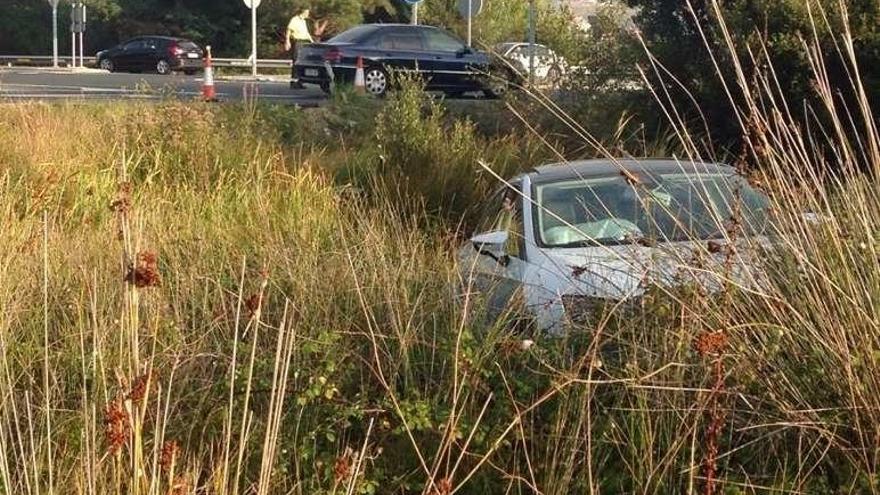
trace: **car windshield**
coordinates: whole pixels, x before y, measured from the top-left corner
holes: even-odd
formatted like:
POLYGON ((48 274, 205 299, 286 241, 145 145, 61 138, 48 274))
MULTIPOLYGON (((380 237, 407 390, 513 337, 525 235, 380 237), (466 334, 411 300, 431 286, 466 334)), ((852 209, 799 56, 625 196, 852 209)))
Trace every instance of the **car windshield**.
POLYGON ((620 175, 571 180, 535 185, 536 215, 536 236, 543 247, 574 247, 596 245, 612 245, 645 241, 661 242, 721 238, 732 222, 737 222, 749 236, 759 234, 766 229, 768 202, 767 197, 752 187, 740 176, 721 173, 675 173, 646 178, 620 175))
POLYGON ((357 26, 341 33, 329 40, 328 43, 354 43, 362 41, 377 29, 373 26, 363 25, 361 26, 357 26))

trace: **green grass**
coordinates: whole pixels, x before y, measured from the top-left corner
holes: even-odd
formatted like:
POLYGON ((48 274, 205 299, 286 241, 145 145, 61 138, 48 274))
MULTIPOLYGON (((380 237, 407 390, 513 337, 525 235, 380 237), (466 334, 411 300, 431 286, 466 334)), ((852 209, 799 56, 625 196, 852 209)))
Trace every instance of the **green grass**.
MULTIPOLYGON (((497 183, 486 167, 505 177, 555 157, 540 136, 520 126, 491 126, 485 114, 471 120, 410 88, 381 103, 342 92, 325 108, 307 111, 251 105, 213 106, 170 101, 157 104, 5 105, 0 126, 0 493, 301 493, 546 493, 843 493, 876 493, 880 337, 877 240, 880 194, 868 170, 880 170, 880 141, 868 123, 844 124, 833 111, 824 116, 844 130, 831 141, 801 141, 774 108, 750 107, 745 115, 759 123, 748 151, 780 214, 776 249, 754 261, 760 284, 730 284, 710 295, 695 287, 651 288, 635 314, 611 313, 556 339, 518 333, 513 324, 480 324, 480 299, 462 290, 453 250, 477 217, 476 205, 497 183), (828 218, 815 225, 799 215, 808 209, 828 218), (707 464, 717 467, 713 481, 705 480, 707 464)), ((683 123, 671 121, 673 139, 656 144, 686 156, 707 155, 683 123)), ((554 113, 594 156, 613 150, 555 108, 554 113)), ((705 245, 680 262, 729 279, 730 263, 699 267, 709 254, 705 245)))

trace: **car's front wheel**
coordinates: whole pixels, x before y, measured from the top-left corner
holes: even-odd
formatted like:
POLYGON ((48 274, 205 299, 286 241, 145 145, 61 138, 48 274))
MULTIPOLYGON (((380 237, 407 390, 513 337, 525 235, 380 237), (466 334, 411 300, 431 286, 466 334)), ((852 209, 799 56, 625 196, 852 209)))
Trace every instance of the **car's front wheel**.
POLYGON ((171 66, 168 61, 163 59, 158 61, 156 65, 156 72, 161 75, 167 75, 171 73, 171 66))
POLYGON ((115 66, 113 62, 113 61, 108 58, 105 58, 100 61, 99 65, 100 69, 105 70, 109 72, 114 72, 115 70, 115 66))
POLYGON ((364 76, 365 88, 368 94, 378 97, 383 97, 387 93, 389 86, 389 79, 386 71, 380 67, 376 66, 366 68, 364 76))

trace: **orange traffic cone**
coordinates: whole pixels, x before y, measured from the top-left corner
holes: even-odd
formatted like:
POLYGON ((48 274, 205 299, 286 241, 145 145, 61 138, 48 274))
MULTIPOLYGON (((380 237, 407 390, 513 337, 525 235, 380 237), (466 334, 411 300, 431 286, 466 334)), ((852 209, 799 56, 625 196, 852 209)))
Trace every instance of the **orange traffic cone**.
POLYGON ((356 71, 354 81, 354 86, 357 93, 362 94, 366 93, 365 78, 364 74, 363 57, 359 55, 357 59, 356 71))
POLYGON ((202 90, 203 100, 207 102, 213 102, 217 101, 214 83, 211 52, 211 46, 206 46, 206 57, 204 60, 204 73, 202 90))

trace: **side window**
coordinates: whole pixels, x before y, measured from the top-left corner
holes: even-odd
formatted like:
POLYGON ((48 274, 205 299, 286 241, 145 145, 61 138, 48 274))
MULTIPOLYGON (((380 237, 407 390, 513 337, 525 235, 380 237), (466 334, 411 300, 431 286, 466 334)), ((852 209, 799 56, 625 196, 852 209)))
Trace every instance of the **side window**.
POLYGON ((427 49, 431 51, 454 52, 458 52, 464 48, 464 43, 455 37, 439 29, 427 29, 423 31, 425 36, 427 49))
POLYGON ((415 51, 424 49, 422 39, 417 32, 397 31, 392 31, 384 34, 380 37, 378 44, 378 48, 397 50, 406 50, 415 51))

